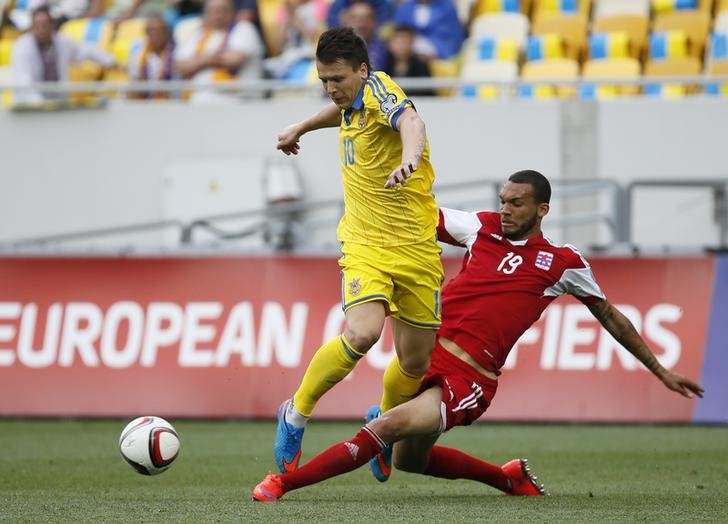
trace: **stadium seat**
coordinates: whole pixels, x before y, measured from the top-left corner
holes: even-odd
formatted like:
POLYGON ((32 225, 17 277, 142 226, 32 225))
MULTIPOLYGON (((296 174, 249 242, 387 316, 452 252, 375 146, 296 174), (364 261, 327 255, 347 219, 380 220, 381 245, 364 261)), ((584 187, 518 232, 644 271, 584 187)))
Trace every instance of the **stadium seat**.
POLYGON ((517 40, 510 38, 496 38, 486 35, 470 37, 465 43, 461 52, 463 64, 476 61, 507 61, 516 63, 519 61, 520 49, 517 40))
POLYGON ((626 32, 613 32, 609 33, 595 32, 589 36, 589 58, 593 60, 616 58, 624 58, 628 56, 630 47, 629 36, 626 32))
POLYGON ((617 15, 598 18, 594 21, 592 31, 598 33, 609 33, 617 31, 627 33, 629 40, 629 44, 630 56, 639 59, 643 57, 646 47, 648 34, 649 20, 647 16, 631 15, 617 15))
MULTIPOLYGON (((518 77, 518 64, 515 62, 496 60, 488 61, 473 61, 464 63, 460 78, 464 81, 489 82, 514 82, 518 77)), ((496 98, 502 94, 501 89, 496 85, 472 85, 464 87, 462 94, 466 97, 475 97, 483 99, 491 99, 496 98)))
POLYGON ((577 80, 579 73, 579 66, 577 61, 569 58, 560 58, 527 62, 522 67, 521 78, 525 81, 548 81, 523 85, 518 93, 523 97, 550 98, 556 96, 564 98, 572 97, 577 93, 574 85, 559 85, 557 80, 577 80))
MULTIPOLYGON (((641 66, 639 60, 629 57, 589 60, 583 65, 582 79, 604 81, 618 79, 639 79, 641 66)), ((584 84, 580 90, 581 98, 591 99, 596 98, 600 99, 637 94, 639 90, 638 86, 622 86, 599 84, 584 84)))
POLYGON ((532 25, 532 33, 535 35, 550 33, 555 33, 561 35, 565 45, 565 53, 567 57, 577 60, 580 60, 583 55, 587 36, 587 18, 578 14, 569 16, 565 15, 545 16, 536 19, 532 25))
POLYGON ((258 10, 263 38, 269 54, 274 48, 274 35, 277 33, 276 28, 279 24, 277 16, 279 11, 285 4, 285 0, 258 0, 258 10))
POLYGON ((649 46, 649 58, 656 61, 683 58, 689 55, 689 43, 687 34, 683 31, 679 30, 671 30, 673 31, 654 32, 650 35, 649 46))
POLYGON ((503 12, 517 13, 519 12, 527 16, 529 16, 531 9, 531 0, 475 0, 474 4, 473 13, 474 19, 482 15, 503 12))
POLYGON ((653 11, 656 15, 668 12, 686 10, 698 10, 698 0, 652 0, 652 7, 653 11))
POLYGON ((523 48, 528 37, 530 22, 526 16, 520 13, 500 12, 501 13, 487 14, 479 16, 472 21, 470 28, 470 38, 476 38, 486 35, 497 38, 509 38, 515 40, 519 48, 523 48))
POLYGON ((570 16, 580 16, 588 20, 591 9, 591 0, 536 0, 533 8, 532 19, 536 21, 543 18, 570 16))
MULTIPOLYGON (((724 60, 718 61, 713 61, 708 64, 707 71, 708 76, 728 76, 728 59, 724 60)), ((724 83, 710 83, 705 85, 705 92, 710 95, 728 97, 728 82, 724 83)))
POLYGON ((561 37, 558 33, 548 33, 540 35, 533 35, 529 37, 526 47, 525 54, 526 61, 532 61, 552 59, 562 58, 565 56, 564 43, 561 37))
POLYGON ((635 16, 649 18, 650 12, 650 0, 597 0, 594 9, 594 19, 597 20, 608 17, 617 16, 635 16))
POLYGON ((709 14, 703 11, 697 10, 690 11, 677 11, 669 12, 656 16, 652 28, 653 32, 661 32, 675 30, 680 30, 685 32, 689 39, 689 51, 691 55, 698 58, 702 58, 709 30, 711 20, 709 14))
POLYGON ((0 67, 3 66, 9 65, 11 60, 12 52, 14 41, 9 39, 2 39, 0 42, 0 67))
POLYGON ((95 45, 107 50, 111 50, 111 45, 113 33, 113 24, 104 18, 80 18, 66 21, 60 27, 59 32, 76 41, 95 45))
MULTIPOLYGON (((438 78, 457 78, 459 74, 459 66, 457 61, 453 60, 434 59, 429 61, 430 70, 433 77, 438 78)), ((443 88, 435 90, 439 96, 455 96, 455 90, 448 88, 443 88)))

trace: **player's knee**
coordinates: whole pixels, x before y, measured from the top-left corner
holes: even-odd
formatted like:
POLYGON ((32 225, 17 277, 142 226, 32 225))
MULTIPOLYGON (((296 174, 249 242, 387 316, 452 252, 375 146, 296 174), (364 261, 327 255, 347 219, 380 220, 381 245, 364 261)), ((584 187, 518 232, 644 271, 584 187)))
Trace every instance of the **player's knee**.
POLYGON ((413 354, 403 355, 399 357, 400 365, 403 371, 413 376, 423 376, 428 370, 430 363, 430 352, 423 351, 413 354))
POLYGON ((391 415, 387 412, 378 417, 368 424, 368 427, 386 443, 390 444, 399 440, 404 436, 404 432, 406 428, 406 421, 401 419, 401 417, 391 415))
POLYGON ((347 327, 345 333, 345 337, 348 343, 356 350, 363 353, 367 351, 379 340, 381 333, 382 332, 375 327, 365 327, 353 328, 347 327))

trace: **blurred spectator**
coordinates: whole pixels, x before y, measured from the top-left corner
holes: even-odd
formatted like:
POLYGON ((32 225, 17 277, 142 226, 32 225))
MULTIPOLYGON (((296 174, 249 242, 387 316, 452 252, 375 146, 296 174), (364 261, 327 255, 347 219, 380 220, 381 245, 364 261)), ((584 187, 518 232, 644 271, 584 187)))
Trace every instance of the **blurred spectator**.
MULTIPOLYGON (((113 56, 93 46, 87 44, 76 42, 65 36, 55 32, 53 19, 47 7, 41 7, 33 11, 30 31, 19 38, 14 45, 11 61, 11 66, 14 83, 20 85, 29 85, 40 82, 63 82, 68 80, 68 74, 71 64, 89 60, 109 69, 116 64, 113 56)), ((46 93, 34 90, 22 90, 15 93, 14 104, 39 104, 48 100, 58 100, 67 97, 62 93, 46 93)))
POLYGON ((323 28, 323 20, 318 2, 311 0, 286 0, 277 15, 277 31, 272 40, 271 51, 272 58, 265 60, 265 68, 268 74, 275 78, 284 78, 294 65, 303 60, 309 60, 313 58, 315 44, 323 28))
MULTIPOLYGON (((183 79, 190 79, 201 85, 240 79, 257 79, 262 77, 262 59, 264 55, 264 46, 253 24, 247 21, 235 21, 234 7, 231 0, 207 0, 201 26, 184 41, 177 42, 174 57, 174 69, 183 79)), ((218 102, 229 100, 229 96, 211 91, 199 90, 192 95, 192 100, 198 102, 218 102)))
POLYGON ((449 59, 458 54, 464 38, 464 31, 457 14, 453 0, 404 0, 396 9, 393 20, 395 25, 399 26, 406 25, 415 28, 417 35, 414 45, 416 53, 431 58, 449 59))
MULTIPOLYGON (((392 77, 407 77, 411 78, 424 77, 431 77, 429 65, 414 53, 414 43, 416 35, 414 29, 408 26, 397 26, 390 37, 388 54, 384 71, 392 77)), ((406 89, 406 93, 411 96, 434 96, 435 92, 431 89, 406 89)))
MULTIPOLYGON (((146 23, 146 40, 143 46, 139 46, 133 49, 130 55, 128 66, 129 78, 133 81, 151 81, 170 80, 173 76, 173 43, 171 35, 171 30, 160 14, 153 14, 148 17, 146 23)), ((154 93, 131 93, 130 98, 168 98, 170 93, 162 92, 154 93)))
MULTIPOLYGON (((345 24, 344 18, 346 9, 357 0, 334 0, 329 8, 326 20, 328 28, 336 27, 345 24)), ((376 12, 377 27, 390 21, 394 10, 395 0, 369 0, 374 7, 376 12)))
POLYGON ((373 70, 383 70, 387 59, 387 47, 384 41, 379 38, 377 32, 377 24, 376 11, 370 0, 353 0, 351 4, 344 13, 343 18, 343 25, 351 27, 357 35, 361 37, 366 42, 369 54, 370 64, 373 70))

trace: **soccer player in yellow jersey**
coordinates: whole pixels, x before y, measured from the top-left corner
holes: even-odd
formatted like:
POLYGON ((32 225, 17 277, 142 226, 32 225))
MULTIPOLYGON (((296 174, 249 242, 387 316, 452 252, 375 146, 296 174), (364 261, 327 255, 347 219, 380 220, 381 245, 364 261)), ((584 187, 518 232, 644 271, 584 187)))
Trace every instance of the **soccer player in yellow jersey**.
MULTIPOLYGON (((386 317, 390 315, 396 355, 384 372, 382 402, 366 415, 371 419, 416 395, 428 366, 440 320, 440 290, 443 274, 436 237, 438 209, 431 191, 434 177, 424 123, 400 87, 384 73, 370 70, 366 43, 349 28, 334 28, 323 33, 318 41, 316 63, 319 77, 332 103, 313 116, 285 128, 278 137, 277 148, 286 154, 298 154, 300 137, 309 131, 338 126, 344 191, 345 212, 336 232, 342 245, 342 301, 345 314, 345 328, 342 334, 320 347, 312 359, 294 396, 280 405, 274 452, 278 466, 282 473, 296 469, 301 456, 301 443, 306 422, 320 397, 347 375, 380 337, 386 317)), ((390 475, 391 447, 370 462, 374 475, 383 482, 390 475)))

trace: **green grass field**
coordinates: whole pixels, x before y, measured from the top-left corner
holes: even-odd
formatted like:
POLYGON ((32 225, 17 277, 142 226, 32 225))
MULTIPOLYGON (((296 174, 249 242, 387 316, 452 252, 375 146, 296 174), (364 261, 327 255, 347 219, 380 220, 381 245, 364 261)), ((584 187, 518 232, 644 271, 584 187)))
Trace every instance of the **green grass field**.
MULTIPOLYGON (((458 447, 497 464, 518 456, 526 456, 550 493, 550 497, 503 497, 499 492, 474 482, 442 480, 396 472, 387 484, 378 484, 366 468, 286 495, 284 500, 275 504, 252 503, 249 496, 253 487, 274 465, 271 452, 274 429, 273 422, 222 422, 173 421, 183 443, 179 458, 168 471, 157 477, 142 477, 121 460, 117 446, 118 436, 126 421, 46 421, 0 420, 0 521, 51 522, 315 522, 472 522, 476 521, 613 522, 728 522, 728 427, 533 425, 482 425, 456 429, 441 439, 442 444, 458 447)), ((308 426, 303 460, 332 443, 353 436, 360 423, 314 422, 308 426)))

